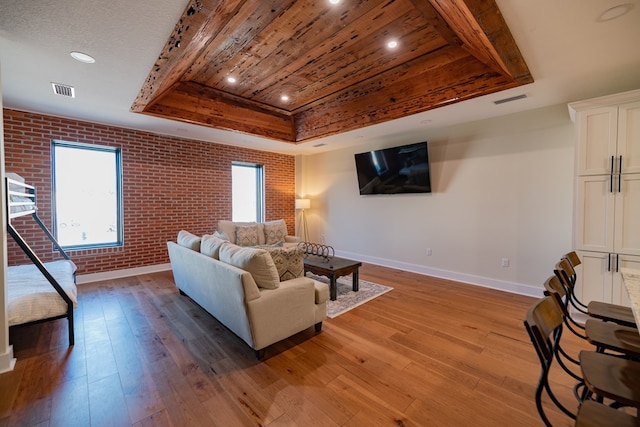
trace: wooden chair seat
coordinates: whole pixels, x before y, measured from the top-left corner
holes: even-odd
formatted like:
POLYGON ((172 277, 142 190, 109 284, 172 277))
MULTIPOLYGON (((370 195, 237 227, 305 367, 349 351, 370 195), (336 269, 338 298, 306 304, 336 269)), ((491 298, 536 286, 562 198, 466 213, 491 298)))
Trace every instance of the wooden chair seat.
POLYGON ((577 427, 604 427, 608 426, 625 427, 640 427, 640 419, 638 418, 595 401, 588 400, 583 402, 578 413, 575 425, 577 427))
POLYGON ((626 355, 635 359, 640 359, 640 334, 638 329, 624 326, 596 319, 588 319, 585 325, 585 333, 588 341, 600 349, 615 351, 626 355))
POLYGON ((594 393, 598 396, 611 399, 624 405, 640 408, 640 363, 628 360, 611 355, 582 350, 579 354, 579 359, 585 385, 594 393))
POLYGON ((592 396, 600 401, 605 398, 612 399, 618 404, 640 408, 640 362, 632 361, 610 355, 589 351, 580 351, 579 362, 582 376, 577 386, 585 389, 580 399, 582 403, 576 412, 568 408, 555 397, 549 379, 550 368, 554 359, 560 362, 558 348, 564 322, 563 308, 557 298, 557 292, 553 291, 551 285, 547 284, 556 296, 547 296, 531 306, 527 312, 524 324, 538 355, 542 370, 536 389, 535 396, 536 407, 546 427, 553 427, 545 413, 542 396, 545 392, 552 402, 565 414, 575 420, 575 425, 583 427, 608 426, 626 427, 638 425, 636 420, 622 412, 593 401, 592 396))
POLYGON ((592 317, 619 324, 630 327, 637 327, 635 319, 631 310, 629 307, 613 304, 595 301, 590 302, 586 304, 579 300, 575 294, 575 285, 577 278, 577 274, 575 269, 581 262, 576 252, 572 251, 564 255, 561 261, 557 263, 554 272, 561 281, 562 284, 566 289, 569 304, 577 310, 592 317))
POLYGON ((638 328, 631 308, 629 307, 596 301, 591 301, 588 305, 587 311, 589 316, 629 327, 638 328))

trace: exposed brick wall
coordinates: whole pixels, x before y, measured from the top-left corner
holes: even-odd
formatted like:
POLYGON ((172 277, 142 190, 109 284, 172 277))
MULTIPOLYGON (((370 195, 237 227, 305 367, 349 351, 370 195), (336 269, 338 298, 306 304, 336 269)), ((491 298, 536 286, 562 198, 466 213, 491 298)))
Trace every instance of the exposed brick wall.
MULTIPOLYGON (((185 229, 197 234, 214 232, 218 219, 231 219, 231 161, 237 161, 263 164, 265 172, 265 208, 267 220, 284 218, 287 223, 290 234, 294 234, 295 166, 294 157, 285 155, 179 138, 92 123, 4 109, 5 140, 5 163, 7 172, 16 172, 37 188, 39 215, 45 224, 52 229, 51 201, 51 140, 60 140, 118 147, 122 149, 123 171, 124 227, 124 247, 110 248, 69 252, 70 256, 79 267, 79 274, 85 274, 160 264, 168 262, 166 241, 174 240, 179 230, 185 229)), ((17 218, 12 222, 43 261, 55 259, 51 245, 31 218, 17 218)), ((10 265, 29 261, 10 237, 8 247, 10 265)))

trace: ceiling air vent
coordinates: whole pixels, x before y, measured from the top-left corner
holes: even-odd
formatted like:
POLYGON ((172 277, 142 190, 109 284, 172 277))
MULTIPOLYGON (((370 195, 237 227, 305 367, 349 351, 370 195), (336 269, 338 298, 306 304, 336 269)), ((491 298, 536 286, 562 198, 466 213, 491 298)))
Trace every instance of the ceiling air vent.
POLYGON ((521 94, 515 96, 498 100, 494 101, 494 104, 498 105, 501 104, 518 100, 526 98, 528 96, 525 94, 521 94))
POLYGON ((75 91, 73 87, 71 86, 52 82, 51 84, 54 92, 55 94, 68 97, 75 98, 75 91))

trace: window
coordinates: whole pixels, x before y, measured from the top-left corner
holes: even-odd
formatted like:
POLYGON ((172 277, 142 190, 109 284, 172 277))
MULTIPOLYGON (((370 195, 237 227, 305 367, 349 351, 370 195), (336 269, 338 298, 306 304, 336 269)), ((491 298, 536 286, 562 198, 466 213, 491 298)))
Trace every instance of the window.
POLYGON ((59 141, 53 141, 52 158, 54 235, 64 249, 75 249, 110 246, 121 246, 123 242, 122 217, 121 153, 119 148, 59 141))
POLYGON ((232 165, 232 221, 255 222, 260 222, 264 221, 264 189, 263 166, 261 165, 234 162, 232 165))

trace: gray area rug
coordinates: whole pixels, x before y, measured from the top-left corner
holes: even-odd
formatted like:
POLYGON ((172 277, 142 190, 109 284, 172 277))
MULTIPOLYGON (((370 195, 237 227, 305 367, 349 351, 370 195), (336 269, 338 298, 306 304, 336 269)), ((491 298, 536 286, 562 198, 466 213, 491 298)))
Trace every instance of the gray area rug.
MULTIPOLYGON (((359 291, 355 292, 352 289, 352 276, 345 276, 337 279, 337 298, 335 301, 327 300, 327 317, 334 318, 387 292, 391 291, 394 288, 359 279, 359 291)), ((307 273, 307 277, 311 278, 320 282, 329 283, 329 279, 325 277, 307 273)))

